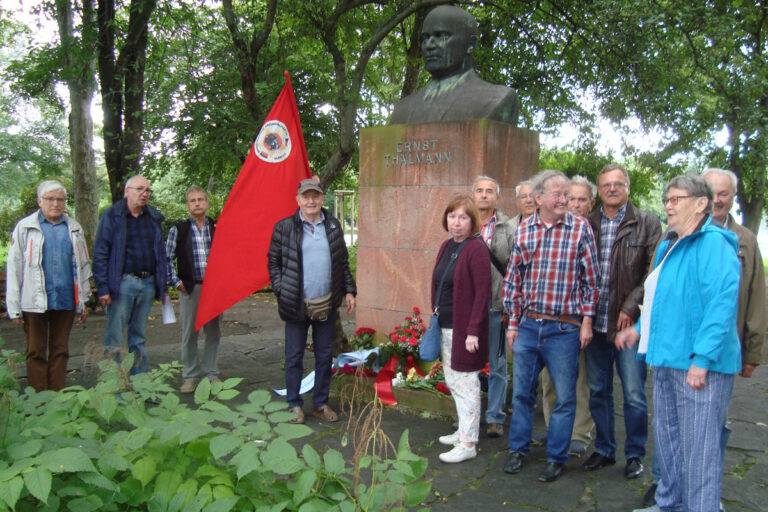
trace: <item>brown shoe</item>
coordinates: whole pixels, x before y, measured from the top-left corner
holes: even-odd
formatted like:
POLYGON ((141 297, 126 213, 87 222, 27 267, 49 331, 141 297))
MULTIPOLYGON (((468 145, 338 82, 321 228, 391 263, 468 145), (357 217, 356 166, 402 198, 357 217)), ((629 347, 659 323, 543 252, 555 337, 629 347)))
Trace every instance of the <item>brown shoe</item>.
POLYGON ((315 408, 313 412, 313 415, 327 422, 334 422, 338 421, 338 415, 327 405, 323 405, 323 406, 315 408))
POLYGON ((301 406, 295 406, 288 409, 296 414, 296 418, 289 420, 290 423, 297 424, 305 424, 305 416, 303 410, 301 406))
POLYGON ((497 438, 503 436, 503 426, 498 423, 489 423, 487 427, 486 433, 489 438, 497 438))
POLYGON ((180 392, 183 393, 192 393, 196 390, 197 384, 194 380, 185 380, 182 384, 180 388, 180 392))

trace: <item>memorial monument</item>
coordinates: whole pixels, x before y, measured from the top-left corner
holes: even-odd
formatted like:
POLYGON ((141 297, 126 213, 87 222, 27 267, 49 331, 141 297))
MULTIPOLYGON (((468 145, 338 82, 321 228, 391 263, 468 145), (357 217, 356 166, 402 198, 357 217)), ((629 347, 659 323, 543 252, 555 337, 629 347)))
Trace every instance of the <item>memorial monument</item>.
POLYGON ((458 192, 468 193, 476 175, 485 174, 497 178, 502 188, 500 207, 508 214, 515 214, 514 185, 538 171, 539 146, 537 133, 516 127, 519 109, 517 94, 511 88, 486 82, 475 75, 473 56, 477 40, 477 21, 470 13, 454 6, 439 6, 426 15, 421 34, 422 60, 431 77, 425 87, 396 103, 389 126, 362 129, 360 134, 359 229, 357 265, 358 297, 357 327, 371 327, 384 336, 417 306, 428 317, 430 306, 430 281, 438 246, 448 235, 441 227, 442 214, 449 199, 458 192))

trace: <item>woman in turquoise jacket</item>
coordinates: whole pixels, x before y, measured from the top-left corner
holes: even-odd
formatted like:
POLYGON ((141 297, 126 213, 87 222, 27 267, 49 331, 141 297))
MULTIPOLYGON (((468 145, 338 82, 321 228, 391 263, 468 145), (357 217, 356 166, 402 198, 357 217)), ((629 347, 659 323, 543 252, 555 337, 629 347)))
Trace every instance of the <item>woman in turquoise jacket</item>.
POLYGON ((736 321, 740 270, 737 237, 711 219, 713 194, 705 180, 699 176, 683 175, 670 181, 663 201, 668 218, 669 234, 658 247, 653 269, 645 281, 645 293, 642 314, 636 325, 623 330, 616 337, 617 348, 623 349, 639 342, 638 355, 653 368, 655 454, 661 470, 661 478, 656 491, 656 505, 646 510, 713 512, 719 511, 722 458, 720 443, 735 375, 741 368, 740 345, 736 329, 736 321))

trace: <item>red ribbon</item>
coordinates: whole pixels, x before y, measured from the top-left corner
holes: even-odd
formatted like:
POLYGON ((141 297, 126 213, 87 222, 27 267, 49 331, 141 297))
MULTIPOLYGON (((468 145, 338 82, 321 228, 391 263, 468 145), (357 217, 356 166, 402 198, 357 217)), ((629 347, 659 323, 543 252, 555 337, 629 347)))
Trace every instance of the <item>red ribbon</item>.
POLYGON ((398 364, 398 359, 392 356, 382 369, 377 374, 374 384, 374 388, 379 399, 386 405, 397 405, 397 402, 393 394, 391 386, 391 382, 395 375, 395 370, 398 364))
POLYGON ((413 356, 407 356, 405 366, 406 370, 405 371, 406 376, 409 374, 411 369, 414 368, 417 374, 424 378, 425 374, 421 370, 418 365, 417 365, 413 356))

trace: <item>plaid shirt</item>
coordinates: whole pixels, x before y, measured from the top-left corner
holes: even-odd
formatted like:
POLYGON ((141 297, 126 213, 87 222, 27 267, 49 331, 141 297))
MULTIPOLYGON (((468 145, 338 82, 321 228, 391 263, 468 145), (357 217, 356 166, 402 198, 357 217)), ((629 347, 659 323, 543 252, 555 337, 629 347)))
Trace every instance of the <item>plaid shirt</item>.
POLYGON ((594 316, 598 299, 599 268, 595 240, 591 228, 585 219, 566 213, 565 217, 549 228, 544 225, 537 211, 534 215, 523 221, 516 232, 514 245, 502 290, 504 309, 510 313, 509 329, 516 330, 521 316, 527 310, 553 315, 594 316))
POLYGON ((155 257, 154 244, 156 229, 155 222, 146 208, 143 207, 138 217, 134 217, 128 208, 126 208, 127 223, 126 226, 126 246, 123 273, 147 272, 154 273, 155 269, 155 257))
POLYGON ((604 207, 601 208, 600 245, 599 250, 600 265, 599 298, 594 330, 603 333, 607 333, 608 329, 608 309, 610 274, 610 264, 612 248, 617 236, 619 226, 626 214, 626 203, 617 210, 612 220, 605 215, 604 207))
POLYGON ((494 209, 494 212, 489 220, 487 224, 483 225, 480 230, 481 237, 488 247, 490 248, 492 241, 496 223, 497 223, 496 211, 494 209))
MULTIPOLYGON (((206 218, 202 230, 198 225, 196 221, 190 218, 191 228, 190 233, 192 237, 194 268, 194 279, 199 281, 203 279, 207 265, 208 256, 211 245, 211 239, 208 219, 206 218)), ((176 289, 181 282, 176 272, 175 266, 173 263, 177 257, 176 252, 178 233, 177 227, 175 225, 170 228, 166 245, 166 251, 169 263, 168 268, 169 280, 173 287, 176 289)))

